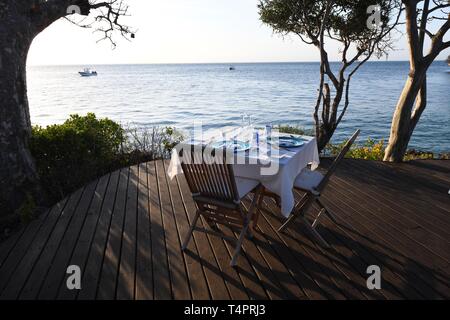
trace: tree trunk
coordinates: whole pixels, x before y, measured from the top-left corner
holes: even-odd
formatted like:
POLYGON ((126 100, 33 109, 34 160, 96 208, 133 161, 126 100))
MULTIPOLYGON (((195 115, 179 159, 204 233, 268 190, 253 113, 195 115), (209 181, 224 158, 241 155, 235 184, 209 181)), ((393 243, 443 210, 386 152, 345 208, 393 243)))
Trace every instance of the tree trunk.
POLYGON ((418 100, 419 93, 422 87, 425 95, 426 93, 426 67, 419 67, 417 70, 410 72, 396 107, 393 117, 389 142, 385 152, 384 161, 397 162, 402 162, 408 146, 410 139, 418 120, 425 106, 426 102, 423 96, 418 100), (413 108, 416 102, 417 101, 420 112, 413 117, 413 108))
POLYGON ((327 145, 330 141, 333 135, 335 130, 322 123, 319 128, 319 133, 317 139, 318 149, 320 153, 327 145))
POLYGON ((22 22, 20 17, 12 17, 8 14, 0 23, 0 139, 0 220, 14 213, 20 206, 28 194, 34 197, 38 202, 43 199, 36 199, 41 196, 35 164, 29 150, 28 145, 31 132, 31 126, 27 96, 26 75, 26 64, 27 54, 33 38, 29 25, 22 22))
POLYGON ((330 141, 336 129, 338 124, 337 119, 337 115, 338 107, 342 99, 343 87, 344 86, 340 85, 336 88, 336 92, 333 101, 331 101, 331 91, 329 86, 326 82, 323 86, 322 95, 322 115, 319 119, 318 112, 318 108, 316 105, 316 110, 314 114, 315 125, 316 131, 316 135, 318 147, 320 153, 327 145, 330 141))

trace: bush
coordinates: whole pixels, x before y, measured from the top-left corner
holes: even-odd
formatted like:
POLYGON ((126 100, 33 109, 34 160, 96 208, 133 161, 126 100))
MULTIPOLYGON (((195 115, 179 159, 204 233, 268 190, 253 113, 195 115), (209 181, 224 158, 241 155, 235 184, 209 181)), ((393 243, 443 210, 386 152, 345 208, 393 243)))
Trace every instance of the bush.
POLYGON ((28 223, 33 220, 35 214, 37 209, 37 207, 36 203, 31 195, 31 194, 28 193, 25 200, 22 205, 16 212, 16 213, 19 217, 21 222, 25 224, 28 223))
MULTIPOLYGON (((413 149, 410 150, 408 150, 405 155, 403 160, 405 161, 416 160, 425 160, 434 159, 435 157, 434 152, 420 151, 413 149)), ((444 159, 445 155, 443 154, 438 157, 439 158, 444 159)))
MULTIPOLYGON (((376 141, 368 137, 368 140, 362 145, 353 145, 345 157, 349 158, 369 160, 375 160, 382 161, 384 156, 385 147, 384 140, 376 141)), ((326 155, 337 156, 344 146, 347 141, 345 141, 338 145, 328 144, 324 151, 326 155)))
POLYGON ((123 147, 123 152, 128 154, 139 153, 144 155, 153 159, 160 158, 165 158, 169 157, 172 149, 184 139, 182 133, 171 127, 159 128, 161 127, 143 128, 129 127, 131 128, 126 129, 126 142, 123 147))
MULTIPOLYGON (((368 140, 362 145, 353 145, 349 152, 347 153, 346 157, 349 158, 381 161, 383 160, 386 147, 385 148, 384 140, 376 141, 368 137, 368 140)), ((440 159, 449 159, 449 153, 435 154, 429 151, 421 151, 413 149, 409 149, 405 154, 403 161, 421 160, 440 159)), ((338 145, 328 144, 324 151, 325 155, 336 156, 344 146, 346 141, 338 145)))
POLYGON ((174 145, 183 139, 182 135, 173 128, 155 128, 139 130, 135 128, 124 129, 121 125, 109 119, 97 119, 94 113, 89 113, 85 116, 73 115, 61 125, 52 125, 45 128, 37 126, 33 127, 30 148, 35 159, 41 182, 48 194, 51 201, 56 201, 85 184, 105 174, 123 167, 168 156, 174 145))
POLYGON ((30 145, 31 151, 36 161, 39 175, 43 186, 47 188, 49 193, 53 197, 59 198, 69 192, 81 186, 85 183, 101 175, 122 165, 118 155, 125 140, 124 130, 120 125, 108 119, 98 119, 90 112, 87 116, 71 115, 69 119, 61 125, 52 125, 45 128, 35 126, 32 131, 32 136, 30 145))
POLYGON ((300 126, 284 125, 279 125, 274 128, 274 129, 278 130, 281 133, 293 134, 300 135, 308 135, 313 136, 314 134, 313 130, 309 129, 304 129, 304 128, 300 126))

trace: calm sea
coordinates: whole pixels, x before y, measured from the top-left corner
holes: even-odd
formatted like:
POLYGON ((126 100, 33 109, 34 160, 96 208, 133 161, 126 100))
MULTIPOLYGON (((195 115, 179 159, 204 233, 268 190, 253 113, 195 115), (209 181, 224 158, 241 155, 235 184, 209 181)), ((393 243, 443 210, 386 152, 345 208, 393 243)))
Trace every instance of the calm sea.
MULTIPOLYGON (((28 89, 32 122, 43 126, 64 121, 70 114, 94 112, 101 117, 107 117, 125 124, 133 124, 137 126, 172 126, 188 130, 195 121, 202 121, 207 128, 241 124, 243 114, 251 114, 254 123, 292 124, 312 128, 312 115, 318 80, 318 63, 268 63, 264 64, 234 64, 235 70, 229 71, 230 64, 149 65, 105 65, 93 66, 98 72, 98 77, 82 78, 77 73, 83 66, 28 67, 28 89)), ((408 72, 408 62, 370 62, 363 66, 353 78, 351 88, 351 101, 348 111, 333 139, 337 143, 357 128, 362 129, 362 138, 371 137, 377 139, 388 138, 392 113, 408 72)), ((437 62, 429 69, 428 84, 429 103, 413 136, 410 147, 443 152, 450 152, 450 68, 443 62, 437 62)))

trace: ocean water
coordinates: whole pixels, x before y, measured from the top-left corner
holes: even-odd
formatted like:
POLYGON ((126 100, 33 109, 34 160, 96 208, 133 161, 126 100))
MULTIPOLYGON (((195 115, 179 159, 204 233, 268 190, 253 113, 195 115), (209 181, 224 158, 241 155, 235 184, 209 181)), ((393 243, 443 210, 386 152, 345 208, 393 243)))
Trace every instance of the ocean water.
MULTIPOLYGON (((32 123, 43 126, 63 122, 70 114, 94 112, 100 117, 107 117, 125 124, 130 124, 140 127, 171 126, 188 131, 196 121, 201 121, 208 128, 242 124, 242 115, 250 114, 255 124, 291 124, 309 128, 313 126, 312 115, 315 102, 318 82, 318 63, 274 63, 256 64, 234 64, 235 70, 230 72, 228 64, 116 65, 93 66, 98 72, 98 77, 82 78, 77 73, 84 66, 28 66, 28 91, 32 123)), ((336 143, 343 140, 359 127, 362 131, 361 138, 388 139, 392 114, 408 72, 408 62, 368 62, 352 78, 349 108, 333 139, 336 143)), ((411 140, 410 147, 439 152, 450 152, 450 68, 443 62, 435 62, 428 72, 428 105, 411 140)))

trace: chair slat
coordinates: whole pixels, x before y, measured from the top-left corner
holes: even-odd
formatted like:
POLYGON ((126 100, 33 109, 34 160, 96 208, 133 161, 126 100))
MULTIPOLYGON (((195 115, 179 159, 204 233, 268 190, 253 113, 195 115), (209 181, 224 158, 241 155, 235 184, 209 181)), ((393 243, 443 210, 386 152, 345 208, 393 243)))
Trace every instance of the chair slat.
MULTIPOLYGON (((209 233, 224 238, 223 233, 216 232, 214 228, 217 223, 231 228, 240 227, 240 233, 230 265, 235 267, 241 247, 245 235, 251 235, 250 226, 256 206, 252 205, 248 213, 245 215, 242 209, 234 175, 232 164, 227 163, 225 150, 221 150, 224 156, 221 163, 207 161, 203 161, 205 156, 205 147, 203 147, 201 153, 193 148, 189 151, 189 155, 186 155, 190 161, 182 161, 181 165, 198 209, 188 233, 181 248, 185 250, 194 231, 200 231, 209 233), (200 215, 204 218, 212 230, 200 229, 196 227, 197 222, 200 215)), ((255 199, 260 197, 261 188, 258 188, 257 195, 255 199)), ((217 152, 217 150, 208 150, 206 151, 217 152)))
MULTIPOLYGON (((239 201, 237 188, 231 164, 221 163, 214 163, 208 164, 203 161, 203 148, 201 152, 192 148, 190 151, 189 163, 182 162, 182 167, 187 179, 191 192, 207 197, 231 203, 239 201)), ((223 161, 226 162, 225 156, 223 161)))
POLYGON ((322 180, 319 184, 316 189, 320 192, 323 191, 329 180, 342 160, 348 152, 360 133, 359 129, 355 131, 355 132, 351 137, 346 143, 339 153, 337 157, 335 159, 322 180))

